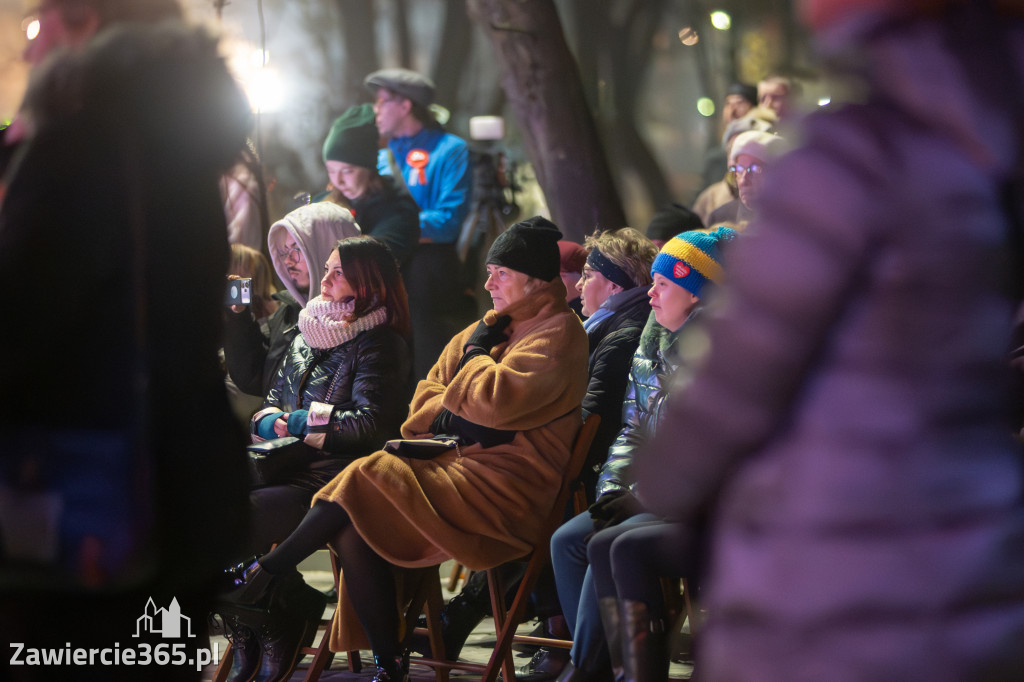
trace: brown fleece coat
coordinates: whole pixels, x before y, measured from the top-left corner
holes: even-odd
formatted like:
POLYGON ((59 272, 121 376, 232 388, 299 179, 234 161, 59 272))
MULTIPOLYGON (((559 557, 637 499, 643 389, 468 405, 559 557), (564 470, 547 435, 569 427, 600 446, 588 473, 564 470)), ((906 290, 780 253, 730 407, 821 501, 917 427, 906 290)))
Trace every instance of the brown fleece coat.
MULTIPOLYGON (((473 569, 484 569, 525 555, 542 532, 541 526, 557 493, 574 438, 581 424, 580 405, 586 389, 588 344, 582 325, 566 304, 564 286, 558 278, 502 311, 513 318, 507 332, 509 339, 456 371, 467 339, 476 327, 475 322, 453 338, 425 379, 419 383, 402 430, 403 438, 428 437, 431 423, 443 408, 482 426, 519 432, 510 443, 487 449, 476 443, 431 460, 411 460, 380 451, 356 461, 315 496, 344 506, 360 534, 382 556, 399 567, 428 567, 452 558, 473 569)), ((336 651, 367 647, 362 631, 344 596, 336 614, 340 627, 330 646, 336 651)), ((483 320, 492 324, 498 315, 489 310, 483 320)))

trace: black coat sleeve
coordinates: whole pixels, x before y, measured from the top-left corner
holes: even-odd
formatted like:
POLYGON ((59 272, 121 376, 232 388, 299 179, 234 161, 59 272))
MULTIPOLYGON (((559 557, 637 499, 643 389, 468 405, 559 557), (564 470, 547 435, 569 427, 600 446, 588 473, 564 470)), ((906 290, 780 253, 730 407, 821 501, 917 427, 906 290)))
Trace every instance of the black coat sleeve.
POLYGON ((264 379, 264 367, 270 343, 269 338, 265 335, 249 310, 237 314, 228 310, 225 321, 224 334, 224 352, 228 374, 239 389, 248 394, 262 397, 266 395, 267 383, 264 379))

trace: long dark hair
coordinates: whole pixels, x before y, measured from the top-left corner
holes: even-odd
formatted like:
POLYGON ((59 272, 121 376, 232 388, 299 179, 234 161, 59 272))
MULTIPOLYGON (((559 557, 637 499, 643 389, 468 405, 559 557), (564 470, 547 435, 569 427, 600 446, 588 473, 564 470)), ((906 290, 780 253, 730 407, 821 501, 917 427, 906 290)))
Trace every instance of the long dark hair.
POLYGON ((388 324, 406 338, 411 338, 411 325, 407 293, 399 271, 399 266, 391 251, 385 244, 370 236, 362 236, 340 240, 336 247, 344 277, 355 292, 356 301, 353 316, 361 317, 377 306, 384 305, 388 312, 388 324))

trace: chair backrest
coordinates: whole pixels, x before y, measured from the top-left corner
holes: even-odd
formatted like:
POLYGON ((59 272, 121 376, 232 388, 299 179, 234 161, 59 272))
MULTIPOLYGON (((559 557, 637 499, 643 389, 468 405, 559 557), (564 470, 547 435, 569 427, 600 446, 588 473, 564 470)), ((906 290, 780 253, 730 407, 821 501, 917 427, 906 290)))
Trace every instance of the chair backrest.
POLYGON ((570 499, 576 497, 577 484, 592 443, 598 429, 601 419, 600 415, 592 414, 586 417, 575 439, 569 460, 563 473, 563 481, 546 530, 549 538, 564 521, 564 511, 570 499))

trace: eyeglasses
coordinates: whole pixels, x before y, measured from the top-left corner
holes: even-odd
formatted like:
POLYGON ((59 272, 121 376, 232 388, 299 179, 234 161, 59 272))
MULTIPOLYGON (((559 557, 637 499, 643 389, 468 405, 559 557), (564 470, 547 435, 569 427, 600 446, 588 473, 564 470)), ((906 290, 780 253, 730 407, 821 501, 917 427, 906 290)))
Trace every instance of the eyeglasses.
POLYGON ((285 262, 292 260, 298 262, 301 257, 301 252, 299 246, 297 245, 287 249, 287 247, 283 250, 275 250, 275 254, 280 261, 285 262))
POLYGON ((746 167, 739 165, 730 165, 728 168, 729 173, 734 175, 737 179, 737 180, 748 173, 752 174, 754 176, 758 176, 762 174, 764 170, 764 165, 754 163, 746 167))

